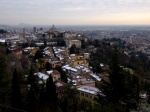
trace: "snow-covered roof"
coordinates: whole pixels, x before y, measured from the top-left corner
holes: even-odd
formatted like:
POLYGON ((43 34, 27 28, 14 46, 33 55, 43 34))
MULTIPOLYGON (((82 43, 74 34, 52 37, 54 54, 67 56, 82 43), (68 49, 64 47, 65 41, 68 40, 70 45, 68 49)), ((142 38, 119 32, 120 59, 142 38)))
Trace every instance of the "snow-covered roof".
POLYGON ((86 86, 82 86, 78 88, 76 88, 80 91, 81 91, 92 94, 96 95, 100 92, 101 92, 98 88, 94 87, 86 86))
POLYGON ((77 79, 81 77, 82 76, 76 76, 77 79))
POLYGON ((40 45, 44 45, 44 43, 40 42, 42 43, 38 42, 35 44, 40 45))
POLYGON ((5 40, 4 39, 0 39, 0 42, 3 42, 4 44, 5 40))
POLYGON ((103 67, 105 65, 102 63, 100 63, 100 66, 103 67))
POLYGON ((63 86, 63 84, 59 82, 58 82, 54 84, 58 87, 63 86))
POLYGON ((40 72, 34 74, 39 76, 38 77, 44 80, 46 80, 50 77, 49 76, 40 72))
POLYGON ((8 38, 9 39, 19 39, 19 36, 18 35, 14 35, 8 38))
POLYGON ((77 56, 75 54, 71 54, 70 56, 77 56))
POLYGON ((50 55, 50 53, 47 49, 46 51, 45 49, 44 54, 50 55))
POLYGON ((101 78, 98 76, 94 74, 90 74, 92 77, 99 81, 101 81, 101 78))
POLYGON ((68 65, 66 65, 61 68, 69 70, 76 72, 77 72, 77 69, 73 68, 68 65))
POLYGON ((52 70, 48 71, 45 71, 49 74, 50 74, 54 71, 52 70))
POLYGON ((86 54, 90 54, 88 53, 83 53, 86 54))

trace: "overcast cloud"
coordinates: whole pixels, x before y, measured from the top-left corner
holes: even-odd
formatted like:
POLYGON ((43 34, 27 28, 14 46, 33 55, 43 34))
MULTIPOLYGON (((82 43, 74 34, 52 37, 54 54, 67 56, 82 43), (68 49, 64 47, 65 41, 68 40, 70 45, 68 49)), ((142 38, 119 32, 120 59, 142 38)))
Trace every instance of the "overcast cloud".
POLYGON ((138 20, 139 18, 139 24, 150 24, 150 0, 14 0, 0 0, 0 24, 18 24, 24 22, 22 23, 37 24, 44 24, 42 25, 49 24, 56 24, 61 25, 66 24, 66 25, 70 24, 74 25, 79 24, 126 24, 128 23, 131 24, 133 20, 133 25, 134 24, 138 24, 138 20), (134 19, 136 20, 136 23, 134 23, 134 19))

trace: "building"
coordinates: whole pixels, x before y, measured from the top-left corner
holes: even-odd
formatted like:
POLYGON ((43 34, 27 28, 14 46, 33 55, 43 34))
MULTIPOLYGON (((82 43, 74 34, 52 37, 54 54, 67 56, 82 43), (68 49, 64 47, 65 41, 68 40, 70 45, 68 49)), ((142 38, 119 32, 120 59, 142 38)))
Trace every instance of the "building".
POLYGON ((88 61, 82 56, 80 55, 75 54, 71 54, 70 56, 71 60, 71 66, 76 67, 74 66, 83 65, 86 67, 90 66, 89 65, 88 61))
POLYGON ((98 98, 98 95, 100 95, 104 97, 106 95, 103 95, 101 91, 97 88, 95 87, 86 86, 82 86, 76 89, 79 91, 79 96, 80 100, 85 99, 94 103, 96 101, 94 100, 98 98))
POLYGON ((33 33, 36 33, 36 27, 33 27, 33 33))
POLYGON ((58 98, 62 98, 62 96, 66 95, 68 89, 68 85, 65 83, 59 80, 57 81, 55 81, 56 88, 57 96, 58 98))
POLYGON ((47 71, 47 74, 52 76, 53 82, 60 80, 60 72, 56 70, 49 70, 51 71, 47 71))
POLYGON ((18 46, 13 45, 8 48, 10 52, 15 53, 17 57, 21 58, 22 54, 23 56, 22 49, 18 46))
POLYGON ((27 47, 23 49, 23 52, 26 54, 30 54, 31 56, 35 56, 35 53, 38 52, 36 51, 40 49, 37 47, 27 47))
POLYGON ((53 69, 57 67, 63 66, 62 65, 62 61, 56 61, 58 60, 54 61, 56 60, 52 61, 54 60, 50 61, 50 65, 51 64, 53 69))
POLYGON ((42 80, 45 84, 46 82, 49 77, 49 76, 41 72, 38 72, 36 73, 33 74, 37 76, 41 79, 39 80, 42 80))

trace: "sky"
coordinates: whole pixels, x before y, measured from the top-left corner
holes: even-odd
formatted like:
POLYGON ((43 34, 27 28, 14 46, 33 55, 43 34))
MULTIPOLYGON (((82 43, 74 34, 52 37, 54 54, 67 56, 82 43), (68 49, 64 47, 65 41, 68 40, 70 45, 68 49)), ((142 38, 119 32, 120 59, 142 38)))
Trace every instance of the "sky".
POLYGON ((53 25, 51 24, 60 25, 150 25, 150 0, 0 0, 0 24, 15 25, 20 23, 24 23, 34 25, 53 25))

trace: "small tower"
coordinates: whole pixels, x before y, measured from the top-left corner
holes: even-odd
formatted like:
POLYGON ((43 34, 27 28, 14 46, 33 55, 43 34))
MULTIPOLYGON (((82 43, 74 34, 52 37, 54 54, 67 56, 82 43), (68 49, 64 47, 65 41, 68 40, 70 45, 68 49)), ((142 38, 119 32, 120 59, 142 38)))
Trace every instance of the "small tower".
POLYGON ((36 33, 36 27, 33 27, 33 33, 36 33))
POLYGON ((56 31, 56 27, 53 25, 55 24, 53 24, 50 30, 52 31, 56 31))

